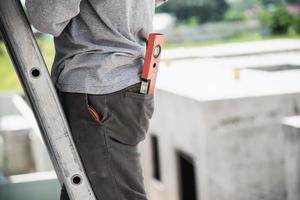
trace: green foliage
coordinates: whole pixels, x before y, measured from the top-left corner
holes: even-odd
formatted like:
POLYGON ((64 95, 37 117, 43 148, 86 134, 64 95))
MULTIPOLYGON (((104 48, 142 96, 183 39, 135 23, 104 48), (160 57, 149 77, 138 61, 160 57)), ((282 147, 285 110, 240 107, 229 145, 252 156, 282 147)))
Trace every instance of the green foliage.
POLYGON ((202 23, 205 22, 215 21, 219 21, 223 20, 224 15, 229 7, 229 6, 226 1, 227 0, 212 0, 208 1, 207 0, 205 4, 199 3, 191 3, 190 4, 188 0, 184 1, 182 0, 178 1, 170 1, 157 9, 157 12, 162 12, 171 13, 175 15, 179 21, 180 22, 185 22, 185 23, 189 22, 190 18, 194 19, 193 20, 197 19, 197 21, 202 23))
POLYGON ((190 17, 187 21, 187 25, 194 26, 198 25, 199 23, 200 25, 200 22, 198 18, 194 16, 192 17, 190 17))
POLYGON ((294 16, 290 13, 288 11, 285 7, 279 6, 281 7, 278 7, 269 11, 263 11, 261 15, 261 21, 271 30, 272 34, 286 34, 291 26, 293 26, 295 19, 294 21, 294 16))
MULTIPOLYGON (((0 42, 0 91, 16 91, 21 92, 22 88, 19 81, 17 76, 10 58, 3 43, 4 42, 0 42)), ((51 67, 54 57, 54 48, 52 40, 40 38, 38 41, 40 47, 44 58, 47 64, 47 66, 51 67)))
POLYGON ((242 21, 246 20, 246 18, 244 14, 241 10, 233 9, 231 9, 227 11, 224 17, 224 20, 229 21, 242 21))
POLYGON ((299 35, 300 33, 300 16, 299 16, 295 18, 293 26, 292 26, 299 35))
POLYGON ((299 35, 300 33, 300 16, 295 16, 293 22, 293 23, 289 29, 288 31, 289 35, 299 35))
POLYGON ((13 90, 21 91, 21 87, 16 74, 14 70, 13 66, 7 53, 3 43, 1 41, 0 47, 1 51, 0 60, 0 91, 6 90, 4 91, 13 90))

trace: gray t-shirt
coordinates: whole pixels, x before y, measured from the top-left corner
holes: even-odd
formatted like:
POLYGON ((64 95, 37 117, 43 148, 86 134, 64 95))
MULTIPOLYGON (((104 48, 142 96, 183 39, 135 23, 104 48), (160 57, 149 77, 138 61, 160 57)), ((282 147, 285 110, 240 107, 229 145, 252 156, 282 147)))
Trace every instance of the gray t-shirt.
POLYGON ((155 4, 158 5, 166 0, 57 0, 27 0, 26 5, 29 17, 32 23, 38 30, 54 35, 56 53, 51 75, 53 82, 60 91, 69 92, 95 94, 105 94, 114 92, 136 83, 140 81, 140 77, 142 69, 148 35, 152 30, 152 24, 155 4))

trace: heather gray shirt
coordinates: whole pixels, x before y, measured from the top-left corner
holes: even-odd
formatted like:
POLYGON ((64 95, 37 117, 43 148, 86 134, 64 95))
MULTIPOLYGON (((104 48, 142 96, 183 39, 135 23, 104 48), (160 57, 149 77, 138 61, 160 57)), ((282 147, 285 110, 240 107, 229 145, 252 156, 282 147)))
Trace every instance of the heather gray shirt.
POLYGON ((54 35, 54 40, 56 51, 55 58, 51 73, 52 80, 58 89, 62 91, 95 94, 104 94, 114 92, 136 83, 140 81, 140 77, 146 48, 146 41, 149 33, 152 32, 152 23, 155 5, 160 4, 166 0, 26 0, 26 5, 29 17, 33 25, 40 31, 54 35))

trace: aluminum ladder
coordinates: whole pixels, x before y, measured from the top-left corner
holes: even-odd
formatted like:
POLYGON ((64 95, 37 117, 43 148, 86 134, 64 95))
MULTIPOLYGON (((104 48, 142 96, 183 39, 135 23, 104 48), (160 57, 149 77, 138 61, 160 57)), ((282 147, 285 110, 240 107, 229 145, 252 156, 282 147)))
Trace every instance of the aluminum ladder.
POLYGON ((29 99, 41 131, 44 140, 60 183, 64 184, 71 200, 97 200, 94 194, 73 140, 71 135, 70 130, 59 101, 54 87, 50 78, 49 73, 34 36, 23 8, 19 0, 0 0, 0 30, 9 53, 13 62, 21 83, 29 99))

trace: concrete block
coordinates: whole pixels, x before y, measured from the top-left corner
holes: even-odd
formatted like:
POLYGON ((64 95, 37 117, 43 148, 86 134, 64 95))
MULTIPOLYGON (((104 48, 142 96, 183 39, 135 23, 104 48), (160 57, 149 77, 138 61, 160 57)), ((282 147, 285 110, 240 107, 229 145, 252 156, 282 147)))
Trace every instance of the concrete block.
POLYGON ((285 134, 285 166, 286 182, 287 196, 287 200, 299 200, 300 198, 300 116, 295 116, 293 117, 289 117, 285 118, 283 122, 283 126, 285 134))

